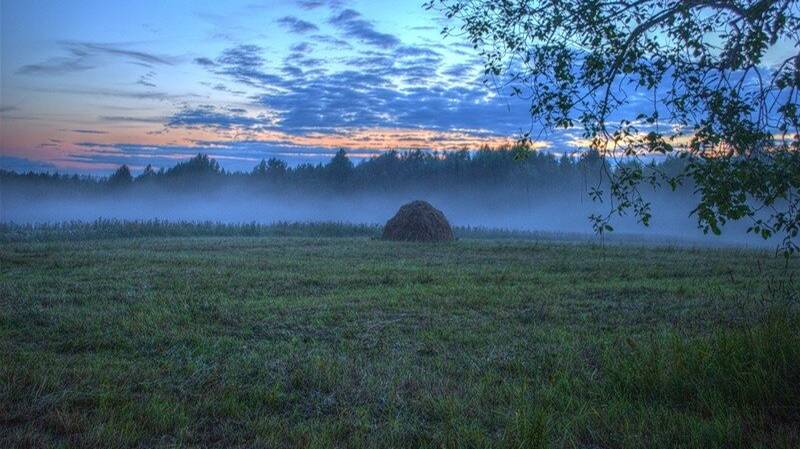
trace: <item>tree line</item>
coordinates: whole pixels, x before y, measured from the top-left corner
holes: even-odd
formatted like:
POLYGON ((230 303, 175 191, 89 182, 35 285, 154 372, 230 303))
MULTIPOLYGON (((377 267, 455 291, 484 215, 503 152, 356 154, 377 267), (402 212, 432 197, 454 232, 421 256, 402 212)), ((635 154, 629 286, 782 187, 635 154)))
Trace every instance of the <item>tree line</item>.
MULTIPOLYGON (((122 165, 108 177, 71 175, 55 173, 0 171, 0 179, 5 187, 20 187, 32 192, 55 187, 62 191, 109 192, 148 187, 162 187, 179 191, 193 191, 225 187, 245 186, 267 191, 290 191, 300 193, 393 192, 413 190, 480 191, 491 189, 509 193, 555 192, 580 189, 588 192, 602 187, 604 178, 610 177, 619 166, 612 166, 597 152, 591 151, 575 157, 565 154, 559 157, 549 153, 531 150, 523 145, 495 148, 484 147, 476 151, 435 152, 421 151, 389 151, 355 164, 342 148, 326 163, 304 163, 293 167, 277 157, 260 161, 250 172, 225 171, 217 161, 205 154, 199 154, 170 168, 153 168, 150 164, 136 177, 127 165, 122 165)), ((668 158, 657 164, 658 169, 679 172, 684 162, 678 158, 668 158)))

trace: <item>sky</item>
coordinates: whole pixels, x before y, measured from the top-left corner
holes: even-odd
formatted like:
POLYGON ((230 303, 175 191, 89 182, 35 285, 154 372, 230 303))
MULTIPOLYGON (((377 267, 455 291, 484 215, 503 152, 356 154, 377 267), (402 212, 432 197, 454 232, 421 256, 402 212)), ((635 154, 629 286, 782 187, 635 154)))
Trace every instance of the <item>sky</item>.
MULTIPOLYGON (((200 152, 211 154, 228 170, 249 170, 263 158, 278 157, 292 164, 325 162, 338 148, 345 148, 355 161, 392 149, 452 150, 505 143, 530 127, 529 104, 500 94, 483 82, 483 64, 474 50, 459 39, 440 35, 444 22, 437 12, 424 10, 421 0, 370 1, 344 0, 137 1, 85 0, 78 2, 23 0, 5 0, 1 2, 0 167, 15 170, 46 170, 101 174, 127 163, 136 172, 149 163, 164 168, 200 152)), ((553 148, 553 142, 542 141, 541 146, 553 148)))

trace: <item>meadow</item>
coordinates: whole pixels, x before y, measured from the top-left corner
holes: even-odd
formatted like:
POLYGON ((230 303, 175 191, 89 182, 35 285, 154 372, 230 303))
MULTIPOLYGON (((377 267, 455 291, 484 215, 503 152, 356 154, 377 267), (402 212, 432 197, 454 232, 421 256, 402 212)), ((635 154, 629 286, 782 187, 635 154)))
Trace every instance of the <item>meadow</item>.
POLYGON ((0 226, 0 448, 105 447, 576 448, 703 447, 797 448, 800 443, 800 333, 798 261, 751 249, 674 246, 639 242, 598 242, 561 236, 460 229, 455 242, 430 244, 377 241, 375 226, 163 224, 149 223, 0 226))

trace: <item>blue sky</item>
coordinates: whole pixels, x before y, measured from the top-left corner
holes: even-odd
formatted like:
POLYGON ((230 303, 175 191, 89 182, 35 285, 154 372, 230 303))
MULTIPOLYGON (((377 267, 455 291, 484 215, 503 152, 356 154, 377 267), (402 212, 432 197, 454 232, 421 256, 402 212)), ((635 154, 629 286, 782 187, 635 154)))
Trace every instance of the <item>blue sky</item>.
POLYGON ((499 144, 530 126, 526 103, 501 96, 482 83, 482 63, 471 48, 455 38, 443 39, 440 34, 443 23, 436 13, 422 9, 420 1, 299 0, 202 2, 198 1, 90 1, 72 2, 13 0, 2 2, 2 93, 0 97, 2 168, 104 173, 125 162, 138 170, 145 165, 167 166, 201 151, 214 155, 228 169, 248 170, 261 159, 276 156, 293 163, 323 161, 339 147, 347 148, 355 159, 390 149, 424 148, 446 150, 499 144))

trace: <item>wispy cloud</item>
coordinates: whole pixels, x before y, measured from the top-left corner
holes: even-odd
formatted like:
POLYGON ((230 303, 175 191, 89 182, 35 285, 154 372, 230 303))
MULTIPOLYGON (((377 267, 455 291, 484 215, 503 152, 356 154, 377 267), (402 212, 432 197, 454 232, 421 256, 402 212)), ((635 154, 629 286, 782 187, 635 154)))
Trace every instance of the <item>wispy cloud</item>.
POLYGON ((283 26, 288 30, 294 33, 301 34, 320 30, 315 24, 300 19, 292 16, 286 16, 277 20, 278 23, 283 26))
POLYGON ((81 57, 75 58, 56 57, 37 63, 25 65, 18 69, 16 73, 24 75, 59 75, 72 72, 84 71, 92 69, 97 66, 87 63, 81 57))
POLYGON ((97 117, 100 120, 106 122, 148 123, 153 123, 164 124, 168 117, 152 116, 118 116, 105 115, 97 117))
POLYGON ((270 73, 265 72, 262 68, 265 61, 261 55, 262 49, 255 45, 240 45, 224 50, 216 60, 216 64, 208 67, 215 74, 229 76, 241 83, 254 87, 272 87, 285 85, 285 80, 280 76, 270 73))
POLYGON ((194 63, 201 66, 205 66, 207 67, 216 65, 215 62, 208 58, 204 57, 199 57, 194 59, 194 63))
POLYGON ((123 44, 96 43, 86 42, 64 41, 59 45, 67 54, 63 56, 52 57, 40 62, 24 65, 17 70, 17 74, 28 75, 59 75, 72 72, 91 70, 103 64, 103 57, 122 59, 129 62, 149 67, 157 65, 172 65, 177 62, 177 58, 128 48, 123 44))
POLYGON ((69 130, 74 133, 85 134, 108 134, 108 132, 106 131, 97 130, 83 129, 71 129, 73 130, 69 130))
POLYGON ((458 78, 463 78, 471 73, 475 71, 476 67, 482 68, 482 66, 473 64, 464 63, 462 64, 458 64, 447 67, 442 73, 448 76, 458 78))
POLYGON ((329 35, 319 34, 311 35, 311 39, 322 44, 326 44, 326 45, 340 49, 351 49, 352 45, 346 41, 329 35))
POLYGON ((263 57, 261 55, 261 48, 255 45, 240 45, 225 50, 217 60, 217 64, 245 67, 256 67, 262 65, 264 61, 263 57))
POLYGON ((163 56, 148 52, 130 49, 120 44, 93 43, 83 42, 65 42, 65 45, 69 48, 83 51, 88 55, 93 53, 110 55, 120 57, 150 65, 172 65, 176 63, 177 58, 168 56, 163 56))
POLYGON ((345 36, 356 39, 364 43, 383 48, 390 48, 400 44, 400 39, 393 35, 376 31, 372 23, 362 18, 361 14, 354 10, 350 9, 346 9, 329 19, 329 23, 337 27, 343 32, 345 36))
POLYGON ((140 76, 136 83, 136 84, 151 88, 157 87, 153 80, 156 76, 156 72, 150 71, 140 76))
POLYGON ((322 7, 327 6, 333 9, 341 8, 342 6, 346 4, 346 0, 297 0, 297 4, 302 8, 308 10, 317 9, 322 7))
POLYGON ((132 90, 110 89, 72 88, 60 88, 56 87, 46 88, 32 88, 31 91, 58 93, 86 96, 110 97, 134 99, 139 100, 156 100, 160 101, 173 100, 182 100, 196 98, 200 98, 200 95, 191 93, 180 94, 157 91, 140 91, 132 90))
POLYGON ((295 53, 306 53, 312 50, 313 47, 308 43, 306 42, 302 42, 295 44, 290 47, 291 51, 295 53))
POLYGON ((196 107, 188 107, 181 110, 171 116, 166 124, 169 127, 194 127, 224 129, 226 130, 236 127, 244 127, 251 128, 264 125, 267 119, 250 117, 243 115, 246 110, 239 108, 231 108, 226 111, 218 109, 209 105, 201 105, 196 107))

